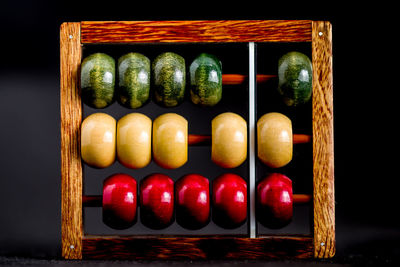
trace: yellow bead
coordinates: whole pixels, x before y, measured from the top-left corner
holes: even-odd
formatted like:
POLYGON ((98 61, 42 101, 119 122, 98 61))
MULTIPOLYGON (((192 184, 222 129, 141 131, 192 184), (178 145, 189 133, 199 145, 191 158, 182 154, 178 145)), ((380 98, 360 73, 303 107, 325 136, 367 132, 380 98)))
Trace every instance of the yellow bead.
POLYGON ((242 117, 234 113, 228 112, 219 115, 212 120, 212 161, 218 165, 225 168, 234 168, 242 164, 247 159, 247 123, 242 117))
POLYGON ((166 113, 156 118, 153 123, 153 157, 157 164, 164 168, 171 169, 179 168, 187 162, 188 146, 188 121, 183 117, 174 113, 166 113))
POLYGON ((120 163, 129 168, 137 169, 147 166, 151 160, 151 146, 152 120, 145 115, 138 113, 132 113, 126 115, 120 119, 117 124, 117 156, 120 163))
POLYGON ((112 117, 104 113, 94 113, 86 118, 82 123, 81 130, 81 156, 83 161, 88 165, 99 168, 105 168, 113 164, 115 160, 116 150, 116 120, 112 117))
POLYGON ((264 115, 258 120, 257 125, 258 157, 262 162, 270 167, 275 168, 283 167, 291 161, 292 157, 293 144, 292 139, 292 127, 291 120, 286 116, 280 113, 272 112, 264 115))

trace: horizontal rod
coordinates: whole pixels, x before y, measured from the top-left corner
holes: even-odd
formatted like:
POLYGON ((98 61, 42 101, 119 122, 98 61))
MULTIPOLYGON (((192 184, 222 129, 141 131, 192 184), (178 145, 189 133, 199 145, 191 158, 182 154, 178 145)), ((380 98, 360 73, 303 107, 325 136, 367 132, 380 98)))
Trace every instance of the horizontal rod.
MULTIPOLYGON (((101 207, 102 205, 102 196, 100 195, 83 195, 82 198, 82 202, 84 207, 101 207)), ((312 196, 307 194, 293 194, 293 203, 296 204, 303 204, 311 202, 312 198, 312 196)))
MULTIPOLYGON (((239 85, 244 83, 248 77, 247 75, 237 74, 222 74, 222 84, 227 85, 239 85)), ((273 75, 257 74, 256 79, 257 83, 264 83, 271 79, 273 79, 277 77, 277 75, 273 75)))
POLYGON ((300 134, 293 134, 293 144, 298 144, 307 143, 311 142, 312 137, 310 136, 312 135, 300 134))
POLYGON ((293 194, 293 202, 296 204, 301 204, 310 203, 312 199, 312 196, 307 194, 293 194))
POLYGON ((211 145, 211 136, 209 135, 201 135, 189 134, 188 137, 188 145, 211 145))
POLYGON ((84 195, 83 194, 82 199, 83 206, 88 207, 101 207, 102 205, 102 195, 84 195))
MULTIPOLYGON (((201 135, 189 134, 188 137, 188 145, 211 145, 211 136, 209 135, 201 135)), ((302 134, 293 134, 293 144, 298 144, 307 143, 311 142, 311 137, 310 135, 302 134)))

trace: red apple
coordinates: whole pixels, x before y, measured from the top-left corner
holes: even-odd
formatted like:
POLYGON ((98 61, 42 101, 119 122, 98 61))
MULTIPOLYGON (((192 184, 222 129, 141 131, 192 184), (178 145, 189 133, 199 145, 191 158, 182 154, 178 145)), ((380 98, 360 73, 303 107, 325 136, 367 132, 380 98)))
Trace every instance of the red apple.
POLYGON ((115 174, 104 180, 103 187, 103 220, 106 225, 116 229, 125 229, 131 226, 136 222, 137 200, 137 184, 134 178, 126 174, 115 174))
POLYGON ((247 186, 246 181, 237 175, 228 173, 220 176, 213 181, 213 219, 215 223, 225 228, 235 228, 241 225, 246 221, 247 215, 247 186))
POLYGON ((173 221, 174 207, 174 183, 172 179, 166 175, 157 173, 149 176, 142 180, 140 186, 140 215, 142 223, 148 227, 154 229, 161 229, 170 225, 173 221))
POLYGON ((193 230, 203 228, 209 221, 210 211, 209 182, 207 178, 197 174, 189 174, 184 176, 176 182, 175 190, 176 204, 176 217, 177 221, 182 227, 193 230))
POLYGON ((259 222, 265 226, 271 228, 280 228, 286 226, 291 221, 293 213, 293 203, 292 182, 289 178, 282 174, 274 173, 269 175, 260 182, 257 187, 257 210, 256 215, 259 222))

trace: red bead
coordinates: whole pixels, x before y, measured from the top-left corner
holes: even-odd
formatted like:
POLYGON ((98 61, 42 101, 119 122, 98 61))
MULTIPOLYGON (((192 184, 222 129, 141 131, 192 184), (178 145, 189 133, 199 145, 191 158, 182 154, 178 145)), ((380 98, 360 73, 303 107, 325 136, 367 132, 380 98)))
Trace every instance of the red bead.
POLYGON ((281 228, 290 223, 293 215, 293 201, 292 182, 289 178, 282 174, 274 173, 269 175, 260 182, 257 187, 257 209, 256 213, 257 219, 260 223, 269 228, 281 228))
POLYGON ((207 178, 197 174, 188 174, 177 181, 175 186, 176 206, 176 218, 178 223, 183 227, 189 229, 199 229, 207 225, 209 221, 210 213, 209 182, 207 178))
POLYGON ((247 186, 246 181, 236 174, 224 174, 213 180, 213 221, 220 226, 226 228, 236 228, 243 224, 247 218, 247 186))
POLYGON ((142 223, 148 227, 154 229, 161 229, 170 225, 173 221, 174 207, 174 183, 171 178, 163 174, 152 174, 141 181, 140 188, 140 215, 142 223))
POLYGON ((115 174, 104 180, 103 187, 103 220, 106 225, 116 229, 125 229, 131 226, 136 222, 137 200, 137 184, 134 178, 126 174, 115 174))

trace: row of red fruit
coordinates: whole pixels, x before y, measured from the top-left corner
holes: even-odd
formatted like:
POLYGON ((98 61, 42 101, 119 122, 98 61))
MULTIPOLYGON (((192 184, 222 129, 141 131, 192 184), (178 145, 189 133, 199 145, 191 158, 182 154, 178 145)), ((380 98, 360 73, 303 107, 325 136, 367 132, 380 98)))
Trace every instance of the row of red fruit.
MULTIPOLYGON (((211 215, 211 200, 212 202, 212 220, 221 227, 231 229, 241 226, 247 219, 248 212, 247 208, 248 198, 246 181, 238 175, 230 173, 222 175, 213 180, 210 200, 210 187, 208 179, 198 174, 188 174, 179 179, 174 186, 174 181, 166 175, 157 173, 148 176, 141 181, 138 193, 136 179, 126 174, 116 174, 109 177, 104 181, 102 202, 103 208, 103 222, 114 229, 127 229, 137 222, 138 196, 140 205, 140 220, 146 226, 153 229, 163 229, 173 223, 175 214, 177 223, 187 229, 193 230, 202 228, 209 223, 211 215)), ((280 228, 286 225, 291 221, 293 209, 292 181, 287 177, 277 172, 269 175, 258 183, 256 192, 257 204, 256 216, 258 221, 268 228, 280 228)))

